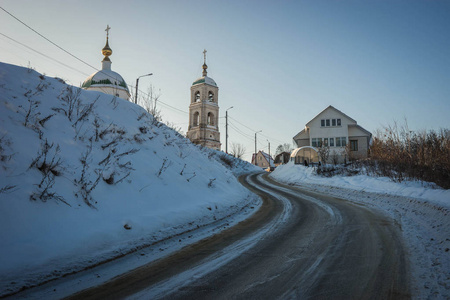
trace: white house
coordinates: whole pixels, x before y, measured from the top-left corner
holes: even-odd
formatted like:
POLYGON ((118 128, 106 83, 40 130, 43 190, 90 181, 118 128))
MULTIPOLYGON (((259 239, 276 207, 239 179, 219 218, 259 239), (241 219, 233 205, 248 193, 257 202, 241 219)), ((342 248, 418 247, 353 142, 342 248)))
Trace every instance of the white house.
POLYGON ((336 162, 340 163, 352 158, 365 158, 368 154, 369 145, 372 134, 362 127, 358 125, 356 121, 344 113, 330 105, 306 124, 304 129, 292 138, 299 148, 305 146, 311 146, 316 148, 325 147, 329 147, 329 155, 328 162, 336 162))

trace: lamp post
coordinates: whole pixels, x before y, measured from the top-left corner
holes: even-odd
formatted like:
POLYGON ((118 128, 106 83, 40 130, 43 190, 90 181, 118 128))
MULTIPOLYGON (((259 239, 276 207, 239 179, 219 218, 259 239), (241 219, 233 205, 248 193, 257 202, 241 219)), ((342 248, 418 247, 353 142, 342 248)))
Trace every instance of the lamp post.
POLYGON ((255 132, 255 149, 254 164, 257 165, 256 154, 257 156, 257 133, 259 133, 263 131, 261 130, 257 132, 255 132))
POLYGON ((229 107, 226 111, 226 151, 225 151, 228 155, 228 110, 232 109, 234 107, 233 106, 229 107))
POLYGON ((139 78, 147 76, 150 76, 154 74, 152 73, 148 73, 150 74, 147 74, 140 76, 136 79, 136 85, 135 100, 135 104, 137 104, 138 94, 138 88, 139 78))

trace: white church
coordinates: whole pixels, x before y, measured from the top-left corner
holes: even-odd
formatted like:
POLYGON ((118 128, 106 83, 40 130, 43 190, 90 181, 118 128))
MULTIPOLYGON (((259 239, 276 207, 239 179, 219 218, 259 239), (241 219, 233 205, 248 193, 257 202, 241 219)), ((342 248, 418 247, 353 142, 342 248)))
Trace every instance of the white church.
POLYGON ((108 25, 105 31, 107 31, 106 44, 102 50, 104 57, 102 61, 102 69, 94 73, 87 78, 82 84, 82 88, 88 90, 98 91, 128 100, 131 96, 127 85, 125 81, 120 74, 111 70, 111 66, 112 62, 109 58, 112 54, 112 50, 109 45, 109 30, 112 28, 108 25))
MULTIPOLYGON (((207 76, 206 53, 204 49, 204 63, 202 67, 202 76, 193 82, 191 88, 191 97, 189 109, 189 127, 186 135, 193 143, 217 150, 221 149, 220 137, 218 119, 219 114, 218 97, 218 87, 216 83, 212 78, 207 76)), ((108 24, 106 31, 106 43, 102 51, 104 57, 102 61, 102 69, 89 76, 82 84, 83 89, 96 91, 122 98, 126 100, 130 100, 131 94, 125 81, 120 74, 111 70, 111 61, 109 57, 112 55, 112 50, 109 45, 109 32, 111 28, 108 24)))

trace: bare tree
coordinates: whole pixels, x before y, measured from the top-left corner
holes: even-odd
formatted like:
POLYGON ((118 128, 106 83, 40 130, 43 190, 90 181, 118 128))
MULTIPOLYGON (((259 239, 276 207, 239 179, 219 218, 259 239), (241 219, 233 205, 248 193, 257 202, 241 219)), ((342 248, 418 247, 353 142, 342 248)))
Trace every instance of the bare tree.
POLYGON ((153 115, 155 121, 161 122, 162 120, 161 110, 157 108, 157 102, 161 96, 160 92, 156 93, 154 88, 152 84, 149 87, 146 95, 140 99, 140 103, 142 107, 144 107, 147 111, 149 113, 153 115))
POLYGON ((327 146, 323 146, 322 144, 322 146, 318 148, 318 154, 322 162, 322 163, 326 164, 328 161, 328 160, 330 153, 330 148, 327 146))
POLYGON ((276 152, 275 155, 277 155, 283 152, 291 152, 293 150, 292 146, 287 143, 283 143, 285 144, 281 144, 276 148, 276 152))
POLYGON ((236 143, 231 143, 231 149, 230 154, 237 158, 242 158, 244 154, 246 149, 245 148, 242 144, 236 143))

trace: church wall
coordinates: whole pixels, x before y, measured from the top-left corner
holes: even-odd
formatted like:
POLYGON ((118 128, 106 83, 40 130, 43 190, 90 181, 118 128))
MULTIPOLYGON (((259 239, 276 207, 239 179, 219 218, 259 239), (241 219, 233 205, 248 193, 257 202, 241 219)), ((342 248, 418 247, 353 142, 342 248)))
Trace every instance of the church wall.
POLYGON ((127 100, 129 100, 130 96, 126 91, 120 89, 116 89, 111 87, 100 87, 92 86, 86 89, 86 90, 102 92, 103 93, 118 97, 127 100))

